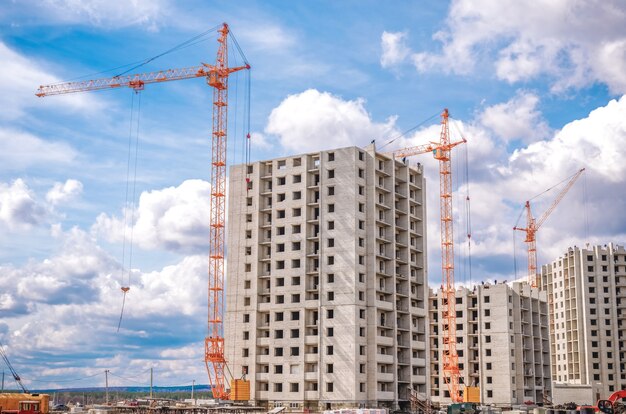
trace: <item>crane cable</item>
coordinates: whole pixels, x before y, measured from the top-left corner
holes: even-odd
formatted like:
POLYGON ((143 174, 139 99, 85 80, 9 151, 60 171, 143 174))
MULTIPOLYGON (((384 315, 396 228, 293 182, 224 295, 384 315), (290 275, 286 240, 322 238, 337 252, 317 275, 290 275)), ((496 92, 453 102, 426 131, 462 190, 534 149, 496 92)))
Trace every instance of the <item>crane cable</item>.
POLYGON ((122 285, 121 289, 123 293, 122 304, 117 329, 119 333, 123 317, 125 306, 126 296, 130 288, 132 269, 132 262, 134 239, 134 221, 136 209, 136 192, 138 153, 139 145, 139 131, 141 108, 141 95, 140 91, 132 91, 131 104, 131 112, 129 132, 127 164, 126 185, 124 211, 123 243, 122 260, 122 272, 124 273, 126 246, 126 237, 127 229, 130 223, 130 232, 128 266, 128 271, 127 278, 122 277, 122 285), (129 208, 129 194, 131 179, 131 162, 133 137, 135 141, 133 174, 132 179, 132 194, 129 208), (135 95, 138 95, 136 126, 136 131, 132 131, 135 125, 134 114, 134 107, 135 95))
POLYGON ((586 244, 588 248, 590 242, 589 237, 589 224, 588 203, 587 182, 586 178, 587 174, 583 174, 583 200, 584 210, 585 230, 585 234, 586 244))
POLYGON ((523 207, 520 212, 513 228, 513 248, 514 276, 515 280, 518 280, 517 257, 516 248, 516 229, 523 214, 525 210, 525 207, 523 207))
MULTIPOLYGON (((516 229, 520 221, 525 210, 527 209, 525 205, 521 210, 515 223, 513 230, 513 247, 514 275, 516 280, 518 279, 516 249, 516 229)), ((557 187, 566 181, 569 180, 577 174, 579 173, 577 172, 559 182, 545 190, 530 198, 527 200, 529 201, 533 200, 557 187)), ((585 205, 585 219, 588 219, 587 215, 586 206, 586 177, 584 177, 583 194, 585 205)), ((587 220, 586 225, 587 237, 588 235, 588 222, 587 220)))
POLYGON ((4 350, 4 346, 0 341, 0 355, 4 361, 15 381, 18 385, 24 392, 24 393, 28 393, 28 391, 21 381, 21 378, 15 370, 11 364, 5 351, 4 350))
POLYGON ((465 193, 465 203, 464 207, 465 213, 466 234, 467 242, 467 275, 469 278, 469 283, 472 284, 472 267, 471 244, 472 231, 471 220, 471 207, 470 186, 469 163, 469 146, 456 120, 452 119, 452 123, 462 139, 466 141, 464 146, 465 150, 464 164, 465 168, 464 182, 466 190, 465 193))
POLYGON ((472 234, 471 217, 470 177, 469 179, 469 146, 458 124, 455 119, 449 118, 452 122, 452 124, 463 140, 465 140, 465 155, 463 160, 464 166, 464 175, 462 175, 462 182, 465 186, 465 201, 464 205, 466 234, 467 242, 467 260, 463 262, 465 267, 464 270, 464 276, 469 279, 469 284, 473 283, 472 272, 471 241, 472 234))
MULTIPOLYGON (((251 101, 251 82, 250 67, 246 72, 246 76, 244 88, 244 105, 242 117, 243 128, 242 129, 243 153, 243 163, 245 170, 245 179, 244 184, 247 194, 250 189, 248 185, 250 181, 250 173, 249 169, 251 156, 250 113, 251 101)), ((232 32, 230 32, 232 40, 239 52, 244 62, 249 65, 245 56, 232 32)), ((235 309, 238 309, 239 287, 237 283, 235 299, 235 309)), ((226 369, 231 378, 235 378, 230 369, 230 365, 226 363, 226 369)), ((238 99, 238 82, 239 78, 237 72, 236 79, 236 99, 238 99)), ((239 216, 243 216, 243 203, 239 203, 239 216)), ((234 365, 236 364, 237 353, 233 349, 233 356, 232 360, 234 365)), ((234 263, 239 263, 239 249, 235 249, 237 257, 236 256, 234 263)), ((242 223, 239 219, 237 233, 241 236, 241 229, 242 223)), ((238 104, 234 107, 238 108, 238 104)), ((248 374, 242 372, 243 375, 248 374)))
MULTIPOLYGON (((240 154, 235 150, 231 153, 231 157, 235 164, 239 164, 238 154, 241 158, 241 162, 245 167, 245 180, 244 184, 247 193, 248 189, 248 184, 250 181, 248 168, 250 161, 250 93, 251 79, 248 67, 245 81, 243 94, 244 104, 243 112, 239 118, 239 112, 235 111, 233 118, 233 135, 236 139, 242 136, 242 145, 240 154), (240 118, 243 126, 241 130, 241 136, 238 129, 239 123, 240 118)), ((247 60, 235 38, 231 30, 229 36, 228 40, 235 46, 245 64, 249 65, 247 60)), ((239 84, 239 71, 235 75, 234 95, 235 97, 235 108, 239 108, 238 104, 240 91, 239 84)), ((236 288, 235 300, 234 307, 238 310, 239 296, 239 286, 237 283, 236 288)), ((236 377, 234 377, 229 364, 225 364, 225 369, 231 379, 236 377)), ((236 257, 232 263, 239 263, 239 249, 235 249, 233 253, 236 257)), ((228 358, 235 365, 237 360, 237 355, 233 348, 232 358, 228 358)), ((241 235, 242 224, 239 220, 237 230, 233 233, 241 235)), ((243 203, 239 203, 239 216, 243 215, 243 203)), ((236 66, 239 66, 239 62, 235 53, 232 57, 236 66)), ((224 318, 225 314, 223 306, 221 312, 224 318)), ((237 149, 237 143, 232 147, 237 149)), ((224 336, 223 330, 220 336, 224 336)), ((226 303, 222 301, 222 306, 226 303)))
MULTIPOLYGON (((233 75, 235 75, 234 95, 235 99, 233 121, 233 135, 235 138, 235 147, 238 137, 238 112, 239 107, 238 103, 239 99, 239 71, 233 75)), ((233 164, 237 164, 240 160, 236 155, 240 155, 243 162, 245 147, 245 143, 242 139, 242 152, 237 154, 237 151, 233 151, 232 157, 234 160, 233 164)), ((235 309, 239 310, 239 300, 240 294, 239 283, 236 283, 235 291, 234 304, 235 309)), ((240 264, 240 249, 238 245, 234 250, 234 263, 240 264)), ((235 365, 237 362, 237 353, 234 347, 232 349, 232 357, 228 359, 235 365)), ((238 220, 238 224, 236 232, 232 234, 241 235, 242 220, 238 220)), ((243 203, 238 203, 239 206, 238 217, 243 217, 243 203)), ((226 368, 232 380, 233 376, 227 363, 226 368)), ((239 65, 236 55, 233 56, 236 66, 240 66, 239 65)), ((222 319, 226 320, 224 308, 222 308, 222 319)), ((231 44, 233 44, 232 35, 229 38, 231 44)), ((247 188, 247 182, 243 184, 247 188)), ((224 337, 224 331, 220 334, 224 337)), ((224 301, 222 301, 222 306, 224 306, 224 301)))
POLYGON ((113 77, 118 77, 123 75, 129 72, 145 65, 161 57, 171 53, 194 45, 201 42, 208 40, 208 38, 202 39, 207 35, 212 32, 216 32, 221 25, 218 25, 203 32, 161 53, 149 58, 145 59, 137 64, 113 77))
POLYGON ((514 276, 514 280, 518 280, 517 262, 516 243, 516 231, 517 230, 513 229, 513 248, 514 276))
MULTIPOLYGON (((459 225, 462 225, 463 216, 461 213, 461 201, 459 195, 461 188, 462 177, 459 175, 460 167, 462 160, 456 154, 452 158, 452 153, 453 149, 450 149, 450 154, 452 174, 453 183, 452 190, 454 206, 452 213, 453 225, 455 217, 459 225)), ((461 244, 462 250, 458 251, 455 251, 454 257, 455 275, 455 282, 466 283, 465 260, 461 257, 465 255, 465 246, 461 244)), ((457 232, 453 233, 455 240, 452 241, 455 245, 461 241, 462 236, 457 232)))
POLYGON ((78 79, 92 78, 96 75, 107 73, 130 67, 130 68, 113 76, 114 77, 119 77, 133 70, 143 66, 163 56, 195 45, 212 39, 213 36, 208 37, 207 35, 211 33, 216 34, 218 29, 222 25, 218 25, 207 30, 161 53, 154 56, 109 69, 80 76, 56 83, 53 85, 80 80, 78 79))
MULTIPOLYGON (((378 150, 380 150, 392 143, 398 139, 404 136, 430 121, 440 115, 440 111, 424 120, 412 127, 404 131, 385 142, 378 150)), ((394 128, 389 128, 392 129, 394 128)))
MULTIPOLYGON (((528 199, 527 201, 531 201, 550 191, 559 186, 563 183, 569 180, 577 174, 578 174, 578 171, 573 174, 569 176, 545 190, 528 199)), ((519 223, 519 221, 526 207, 524 206, 521 211, 515 224, 516 228, 519 223)))

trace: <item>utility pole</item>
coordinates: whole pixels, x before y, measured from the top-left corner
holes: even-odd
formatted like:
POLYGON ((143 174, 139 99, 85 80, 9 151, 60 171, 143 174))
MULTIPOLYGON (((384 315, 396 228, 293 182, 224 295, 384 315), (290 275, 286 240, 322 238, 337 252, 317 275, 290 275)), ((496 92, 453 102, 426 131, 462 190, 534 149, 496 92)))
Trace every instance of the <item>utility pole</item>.
POLYGON ((109 401, 109 397, 108 382, 108 377, 109 369, 105 370, 105 401, 108 406, 109 401))
POLYGON ((4 390, 5 371, 3 369, 2 374, 2 379, 0 392, 3 392, 4 390))
POLYGON ((150 371, 150 399, 154 398, 153 397, 153 369, 151 366, 150 371))
POLYGON ((195 384, 195 380, 196 379, 192 380, 191 397, 192 401, 194 398, 194 390, 195 384))

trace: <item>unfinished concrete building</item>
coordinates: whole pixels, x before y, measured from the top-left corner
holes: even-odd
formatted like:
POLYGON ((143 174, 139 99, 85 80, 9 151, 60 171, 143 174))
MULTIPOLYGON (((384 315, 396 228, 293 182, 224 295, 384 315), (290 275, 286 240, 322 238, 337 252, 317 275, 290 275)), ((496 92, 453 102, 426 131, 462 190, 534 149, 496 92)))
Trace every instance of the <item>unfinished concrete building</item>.
POLYGON ((428 395, 426 337, 427 298, 424 181, 421 169, 377 153, 373 145, 365 149, 351 147, 287 157, 231 167, 230 173, 226 333, 226 355, 235 377, 245 371, 250 381, 254 403, 271 407, 287 406, 296 411, 359 406, 386 406, 394 408, 408 403, 408 386, 428 395))
POLYGON ((591 402, 606 397, 616 390, 626 389, 626 252, 623 246, 609 244, 590 248, 569 247, 562 256, 541 268, 541 288, 547 292, 550 311, 550 323, 552 366, 553 380, 561 386, 565 384, 592 386, 591 402))
MULTIPOLYGON (((506 407, 530 401, 541 403, 551 395, 548 316, 547 295, 525 283, 515 283, 511 286, 505 283, 493 284, 484 283, 471 289, 461 288, 456 291, 457 335, 457 347, 462 384, 480 387, 480 402, 506 407)), ((450 397, 441 375, 443 371, 442 358, 442 291, 430 293, 429 305, 430 321, 430 385, 432 402, 450 403, 450 397)))

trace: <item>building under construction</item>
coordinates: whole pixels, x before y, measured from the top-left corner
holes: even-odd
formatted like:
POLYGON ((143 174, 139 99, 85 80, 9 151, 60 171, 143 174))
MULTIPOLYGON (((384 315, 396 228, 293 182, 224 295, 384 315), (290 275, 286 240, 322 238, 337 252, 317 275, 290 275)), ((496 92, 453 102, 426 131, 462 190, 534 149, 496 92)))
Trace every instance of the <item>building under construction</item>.
MULTIPOLYGON (((477 387, 480 403, 504 407, 531 401, 541 403, 551 398, 551 387, 547 295, 525 283, 498 283, 494 284, 484 283, 471 289, 461 288, 456 291, 457 333, 457 350, 462 381, 465 387, 477 387)), ((430 325, 430 370, 431 400, 436 403, 446 404, 450 402, 449 392, 441 380, 442 363, 441 336, 442 328, 441 291, 431 292, 429 303, 430 325)))
MULTIPOLYGON (((538 292, 536 233, 584 170, 574 174, 545 213, 534 219, 529 199, 526 203, 526 224, 514 229, 525 232, 528 256, 528 284, 478 286, 475 290, 455 289, 451 150, 466 140, 450 141, 447 109, 442 112, 440 142, 400 150, 393 154, 378 154, 373 145, 365 149, 350 147, 233 166, 229 175, 227 314, 223 314, 226 208, 228 76, 251 68, 226 23, 217 28, 219 46, 214 64, 42 86, 36 91, 38 97, 125 87, 141 92, 146 85, 178 80, 204 78, 213 91, 208 331, 205 341, 205 361, 214 396, 219 399, 246 400, 251 384, 251 399, 258 404, 314 410, 358 406, 406 407, 412 395, 445 403, 465 400, 470 386, 481 402, 505 405, 548 400, 551 392, 547 327, 550 314, 552 379, 560 384, 589 385, 596 399, 626 385, 623 345, 625 308, 626 262, 623 248, 573 250, 542 269, 541 288, 548 292, 538 292), (425 183, 420 165, 410 166, 405 157, 431 152, 439 162, 442 288, 429 296, 426 258, 425 183), (232 38, 245 64, 228 66, 228 41, 232 38), (227 382, 226 371, 250 379, 227 382), (225 320, 226 339, 222 332, 225 320)), ((248 116, 246 154, 249 160, 250 125, 248 116)), ((131 287, 129 283, 122 285, 123 299, 131 287)))
POLYGON ((566 394, 560 400, 569 398, 573 394, 588 393, 588 399, 597 400, 619 390, 626 389, 626 252, 623 246, 610 244, 591 248, 569 247, 560 257, 541 267, 541 288, 548 293, 550 316, 552 377, 560 392, 566 394))
POLYGON ((280 158, 231 167, 230 189, 226 331, 227 357, 235 376, 246 373, 251 382, 251 396, 256 405, 288 406, 297 411, 362 406, 396 408, 408 404, 410 387, 427 396, 429 390, 427 367, 427 323, 426 236, 423 175, 421 168, 379 153, 372 145, 365 149, 351 147, 280 158))

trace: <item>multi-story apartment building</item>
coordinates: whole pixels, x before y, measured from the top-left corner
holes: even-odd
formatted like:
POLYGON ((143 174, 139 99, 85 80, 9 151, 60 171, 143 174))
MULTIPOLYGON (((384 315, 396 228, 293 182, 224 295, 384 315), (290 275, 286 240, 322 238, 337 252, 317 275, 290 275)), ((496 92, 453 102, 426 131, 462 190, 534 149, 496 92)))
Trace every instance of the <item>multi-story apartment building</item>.
POLYGON ((295 410, 353 406, 381 406, 396 407, 408 402, 408 386, 428 395, 426 343, 427 290, 424 182, 421 168, 377 153, 372 145, 365 149, 351 147, 287 157, 231 167, 229 182, 228 249, 225 333, 227 358, 235 376, 245 371, 251 382, 252 399, 258 404, 289 406, 295 410))
MULTIPOLYGON (((530 401, 542 403, 545 396, 549 398, 551 394, 549 345, 548 310, 546 294, 523 283, 485 284, 470 289, 462 288, 456 290, 457 348, 462 385, 480 387, 480 403, 509 406, 530 401)), ((442 355, 443 351, 442 291, 430 292, 429 306, 430 320, 430 384, 432 402, 451 403, 449 393, 441 375, 443 371, 442 355)))
POLYGON ((594 400, 607 397, 614 391, 626 388, 626 251, 623 246, 610 244, 591 248, 571 247, 559 258, 541 267, 541 288, 547 292, 549 301, 552 366, 552 375, 555 383, 564 384, 587 385, 591 386, 594 400))

